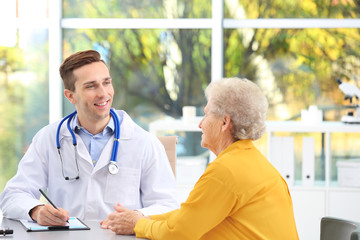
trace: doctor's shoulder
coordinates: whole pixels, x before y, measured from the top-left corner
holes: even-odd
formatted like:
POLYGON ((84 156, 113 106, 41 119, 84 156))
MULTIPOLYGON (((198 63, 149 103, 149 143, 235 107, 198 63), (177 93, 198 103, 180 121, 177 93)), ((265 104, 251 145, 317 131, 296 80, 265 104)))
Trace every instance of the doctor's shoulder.
POLYGON ((57 127, 60 121, 60 120, 53 123, 47 125, 41 128, 34 136, 32 140, 32 143, 35 143, 40 141, 46 143, 48 144, 46 145, 52 145, 56 146, 55 142, 56 140, 56 135, 57 127))
POLYGON ((155 135, 144 129, 138 125, 136 125, 134 129, 134 137, 138 139, 138 140, 142 142, 142 144, 153 145, 161 145, 161 143, 155 135))
POLYGON ((124 119, 121 125, 121 134, 120 138, 125 137, 123 138, 130 139, 142 145, 145 144, 147 145, 152 143, 156 137, 156 136, 152 134, 140 126, 123 110, 119 110, 120 111, 117 111, 118 115, 122 117, 124 119))
POLYGON ((159 148, 163 148, 163 146, 156 136, 144 129, 132 120, 130 116, 123 110, 118 110, 117 112, 119 116, 123 118, 123 121, 121 125, 121 129, 120 140, 126 140, 122 143, 126 143, 132 146, 136 146, 138 152, 154 152, 152 151, 158 152, 159 148))

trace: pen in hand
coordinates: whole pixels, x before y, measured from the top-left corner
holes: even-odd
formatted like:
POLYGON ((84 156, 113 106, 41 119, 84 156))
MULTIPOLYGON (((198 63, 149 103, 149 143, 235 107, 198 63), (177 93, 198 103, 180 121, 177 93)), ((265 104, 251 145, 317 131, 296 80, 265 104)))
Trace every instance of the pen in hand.
MULTIPOLYGON (((40 192, 47 200, 55 209, 59 210, 55 205, 48 197, 45 193, 45 192, 42 191, 42 189, 39 189, 40 192)), ((68 223, 69 223, 67 219, 66 221, 68 223)))

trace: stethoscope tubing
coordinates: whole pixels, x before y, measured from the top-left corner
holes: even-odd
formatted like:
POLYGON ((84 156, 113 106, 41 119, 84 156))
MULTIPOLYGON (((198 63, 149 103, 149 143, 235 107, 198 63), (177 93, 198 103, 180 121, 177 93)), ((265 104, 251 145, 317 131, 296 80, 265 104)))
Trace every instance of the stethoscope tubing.
POLYGON ((110 113, 114 119, 115 131, 114 136, 114 140, 112 154, 110 161, 116 163, 117 159, 118 148, 119 144, 120 136, 120 126, 122 122, 123 119, 121 119, 121 123, 116 113, 113 109, 110 109, 110 113))
POLYGON ((73 117, 77 112, 76 109, 75 111, 64 118, 62 119, 58 126, 57 131, 56 140, 57 148, 60 149, 60 139, 59 134, 60 136, 60 130, 63 123, 65 121, 68 119, 69 119, 68 122, 68 128, 72 136, 73 140, 73 144, 76 145, 76 139, 74 134, 70 127, 70 124, 69 123, 73 117))
MULTIPOLYGON (((110 112, 110 113, 114 120, 114 140, 111 158, 110 161, 111 162, 115 164, 116 164, 117 160, 117 156, 119 144, 120 136, 120 128, 123 118, 119 119, 115 111, 111 107, 110 112)), ((73 140, 73 146, 77 145, 76 137, 72 129, 71 128, 70 123, 72 119, 77 113, 76 109, 75 111, 62 119, 58 126, 57 130, 56 139, 57 149, 60 150, 60 130, 63 123, 67 120, 67 128, 71 135, 73 140)))

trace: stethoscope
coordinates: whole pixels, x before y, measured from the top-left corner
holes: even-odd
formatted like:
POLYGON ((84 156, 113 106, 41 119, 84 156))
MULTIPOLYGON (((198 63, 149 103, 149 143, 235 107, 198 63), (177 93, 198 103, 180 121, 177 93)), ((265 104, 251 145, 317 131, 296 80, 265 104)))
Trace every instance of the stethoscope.
MULTIPOLYGON (((65 180, 75 180, 79 179, 79 169, 77 157, 77 143, 75 135, 73 131, 70 126, 70 123, 73 117, 76 115, 77 111, 75 109, 75 111, 64 118, 62 120, 59 124, 57 130, 56 141, 57 147, 61 162, 62 170, 62 174, 65 180), (67 127, 69 131, 72 136, 75 156, 75 160, 77 172, 77 175, 74 177, 69 177, 65 176, 64 169, 63 160, 60 149, 60 138, 59 136, 61 127, 64 121, 65 121, 68 119, 67 123, 67 127)), ((108 166, 109 173, 113 175, 118 173, 119 169, 117 163, 117 156, 118 148, 120 137, 120 126, 122 122, 122 117, 120 121, 117 115, 113 109, 110 109, 110 113, 114 120, 115 129, 114 130, 115 134, 114 135, 114 142, 113 146, 112 153, 108 166)))

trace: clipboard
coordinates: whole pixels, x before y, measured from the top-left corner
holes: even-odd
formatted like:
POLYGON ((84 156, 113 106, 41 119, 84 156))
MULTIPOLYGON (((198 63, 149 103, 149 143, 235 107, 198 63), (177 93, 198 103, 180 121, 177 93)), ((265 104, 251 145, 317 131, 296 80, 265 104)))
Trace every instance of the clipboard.
POLYGON ((34 221, 23 220, 19 220, 20 222, 26 230, 28 232, 50 231, 57 231, 86 230, 90 230, 90 228, 82 221, 76 217, 70 217, 69 219, 69 223, 65 226, 44 226, 40 225, 34 221))

